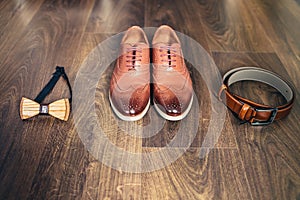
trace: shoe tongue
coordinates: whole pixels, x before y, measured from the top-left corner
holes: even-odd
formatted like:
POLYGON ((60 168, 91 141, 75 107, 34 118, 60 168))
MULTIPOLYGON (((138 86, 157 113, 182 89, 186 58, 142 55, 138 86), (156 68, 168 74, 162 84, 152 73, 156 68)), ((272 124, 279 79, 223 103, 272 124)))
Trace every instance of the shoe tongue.
POLYGON ((156 48, 165 47, 169 47, 179 49, 181 47, 179 43, 172 43, 172 44, 160 42, 160 43, 153 44, 153 47, 156 48))
POLYGON ((145 43, 139 42, 141 43, 123 43, 122 46, 124 48, 130 49, 133 48, 148 48, 148 45, 145 43))

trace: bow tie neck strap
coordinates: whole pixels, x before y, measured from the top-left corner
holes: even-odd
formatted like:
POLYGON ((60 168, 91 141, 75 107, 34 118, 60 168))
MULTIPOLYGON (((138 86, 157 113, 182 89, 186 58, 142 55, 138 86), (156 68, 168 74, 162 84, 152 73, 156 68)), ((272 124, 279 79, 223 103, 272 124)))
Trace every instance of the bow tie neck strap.
POLYGON ((65 80, 68 86, 70 92, 70 96, 69 100, 70 104, 72 100, 72 91, 70 83, 68 78, 64 70, 64 67, 57 66, 56 69, 55 73, 53 73, 53 77, 50 80, 42 90, 37 96, 34 100, 35 102, 40 103, 44 100, 47 95, 52 91, 60 77, 62 76, 65 80))

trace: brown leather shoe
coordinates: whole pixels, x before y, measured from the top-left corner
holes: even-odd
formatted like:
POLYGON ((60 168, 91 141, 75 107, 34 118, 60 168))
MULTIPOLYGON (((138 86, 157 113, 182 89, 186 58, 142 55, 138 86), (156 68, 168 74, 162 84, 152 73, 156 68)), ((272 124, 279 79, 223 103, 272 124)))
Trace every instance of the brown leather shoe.
POLYGON ((117 60, 111 79, 110 86, 109 99, 113 110, 120 119, 128 121, 135 121, 141 119, 146 113, 150 105, 150 59, 149 44, 146 36, 143 30, 139 26, 134 26, 129 28, 123 37, 120 46, 120 54, 117 60))
POLYGON ((193 99, 193 90, 192 83, 189 72, 185 64, 181 48, 179 39, 176 34, 174 30, 168 26, 164 25, 157 29, 154 35, 152 43, 153 51, 153 81, 154 87, 153 89, 154 105, 159 114, 163 117, 168 120, 175 121, 183 119, 189 112, 191 108, 193 99))

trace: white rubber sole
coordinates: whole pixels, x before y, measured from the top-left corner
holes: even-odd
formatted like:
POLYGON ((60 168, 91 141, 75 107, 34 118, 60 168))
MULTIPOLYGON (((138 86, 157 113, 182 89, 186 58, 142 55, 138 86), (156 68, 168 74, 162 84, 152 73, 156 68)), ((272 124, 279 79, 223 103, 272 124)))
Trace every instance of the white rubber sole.
POLYGON ((188 106, 188 107, 185 112, 178 116, 172 116, 168 115, 160 109, 156 103, 154 103, 154 106, 157 112, 164 118, 170 121, 178 121, 184 119, 188 114, 191 109, 193 102, 193 94, 192 97, 188 106))
POLYGON ((144 110, 139 115, 131 116, 126 116, 119 112, 114 106, 112 102, 110 94, 109 95, 109 99, 112 109, 116 115, 116 116, 122 120, 127 121, 137 121, 143 118, 148 111, 148 110, 150 106, 150 97, 149 100, 144 110))

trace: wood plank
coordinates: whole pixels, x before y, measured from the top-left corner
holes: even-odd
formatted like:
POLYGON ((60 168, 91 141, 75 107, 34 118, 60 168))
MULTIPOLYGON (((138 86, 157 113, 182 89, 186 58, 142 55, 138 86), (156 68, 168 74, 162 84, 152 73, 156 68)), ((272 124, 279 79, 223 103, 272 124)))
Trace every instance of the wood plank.
MULTIPOLYGON (((1 15, 0 20, 0 28, 1 26, 0 35, 0 65, 7 58, 8 54, 18 41, 20 37, 22 37, 23 32, 34 16, 39 9, 44 0, 39 0, 37 1, 28 1, 24 2, 14 1, 1 1, 0 4, 1 15)), ((1 71, 0 74, 1 76, 1 71)))
MULTIPOLYGON (((108 99, 109 83, 114 66, 114 62, 109 66, 99 66, 102 67, 108 67, 99 78, 97 85, 95 96, 96 123, 98 123, 101 128, 102 132, 108 140, 111 145, 123 151, 119 154, 116 149, 112 149, 108 144, 103 144, 103 140, 96 137, 92 142, 90 148, 92 152, 90 150, 90 157, 94 157, 85 169, 84 173, 85 177, 82 198, 87 199, 141 199, 141 175, 137 173, 125 172, 121 167, 117 172, 115 164, 113 168, 104 165, 108 158, 106 157, 101 157, 101 152, 107 152, 106 155, 111 155, 112 159, 117 158, 121 159, 117 161, 129 166, 136 165, 140 160, 139 158, 131 160, 126 157, 126 152, 141 153, 142 151, 141 138, 135 136, 141 132, 141 128, 143 124, 143 120, 135 122, 125 122, 120 120, 116 117, 111 109, 108 99)), ((83 48, 77 52, 76 58, 73 64, 79 70, 88 67, 84 64, 84 60, 92 56, 100 57, 93 52, 94 48, 98 46, 102 42, 112 36, 112 34, 102 34, 86 33, 82 41, 81 45, 83 48)), ((94 122, 88 122, 87 126, 94 126, 94 122)), ((107 59, 105 56, 103 59, 107 59)), ((77 133, 80 135, 83 133, 77 133)), ((93 63, 88 64, 93 65, 93 63)))
POLYGON ((202 20, 203 24, 203 29, 206 33, 207 38, 209 46, 211 51, 248 51, 273 52, 269 39, 263 34, 263 30, 261 24, 257 21, 255 17, 256 13, 242 0, 236 1, 223 1, 216 0, 210 1, 204 0, 199 2, 197 8, 202 20))
POLYGON ((113 0, 114 1, 106 0, 95 1, 95 5, 89 19, 87 26, 87 32, 100 33, 116 33, 127 30, 130 26, 137 25, 143 27, 144 25, 144 11, 145 9, 144 4, 144 0, 138 1, 128 0, 119 1, 113 0))
MULTIPOLYGON (((299 143, 300 139, 299 134, 300 128, 298 123, 300 119, 300 105, 297 100, 289 116, 270 125, 265 127, 253 127, 248 124, 238 125, 239 121, 231 115, 233 127, 237 140, 238 148, 241 153, 242 160, 244 164, 252 195, 254 199, 273 199, 277 198, 284 199, 295 199, 299 196, 300 182, 300 176, 299 157, 295 156, 300 153, 299 143)), ((258 66, 272 71, 289 80, 289 76, 283 65, 275 53, 225 53, 215 52, 213 56, 217 64, 224 74, 228 70, 240 66, 258 66)), ((261 103, 274 105, 282 103, 282 99, 274 89, 265 85, 246 82, 238 85, 234 88, 236 93, 261 103)), ((299 96, 299 89, 296 89, 296 95, 299 96)))
POLYGON ((86 169, 86 181, 83 189, 84 193, 81 199, 142 199, 141 194, 141 181, 140 174, 122 173, 105 166, 98 162, 98 160, 93 160, 86 169))
MULTIPOLYGON (((160 170, 142 174, 142 195, 143 199, 252 199, 246 177, 244 173, 243 163, 242 163, 237 150, 222 150, 212 149, 207 157, 203 159, 199 159, 199 149, 195 148, 190 148, 182 157, 170 165, 160 170)), ((151 151, 151 149, 144 148, 145 153, 151 151)))
POLYGON ((300 37, 300 9, 299 5, 296 1, 290 0, 284 0, 276 1, 276 3, 267 0, 263 1, 256 1, 247 1, 250 7, 254 7, 257 14, 256 18, 263 26, 265 34, 269 39, 274 50, 275 51, 288 72, 294 85, 298 88, 300 87, 300 82, 299 78, 300 74, 300 57, 299 59, 300 51, 300 43, 298 38, 300 37))

